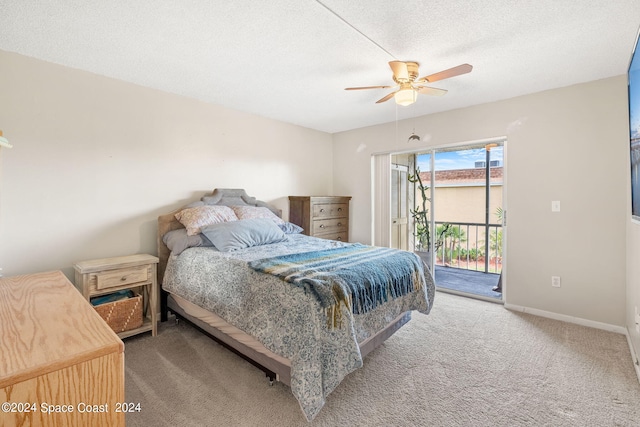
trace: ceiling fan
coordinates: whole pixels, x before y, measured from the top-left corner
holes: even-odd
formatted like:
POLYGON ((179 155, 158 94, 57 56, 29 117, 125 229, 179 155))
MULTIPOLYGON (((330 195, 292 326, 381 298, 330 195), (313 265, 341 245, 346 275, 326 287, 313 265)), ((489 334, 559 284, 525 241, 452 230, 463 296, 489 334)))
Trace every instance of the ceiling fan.
POLYGON ((381 89, 398 88, 395 92, 391 92, 375 103, 382 103, 394 97, 397 104, 405 106, 413 103, 416 101, 418 93, 428 95, 441 96, 447 93, 447 90, 426 86, 424 84, 446 79, 471 72, 473 68, 470 64, 464 64, 426 76, 418 78, 418 74, 419 63, 411 61, 390 61, 389 65, 393 72, 393 79, 396 85, 392 86, 378 86, 356 87, 345 88, 346 90, 381 89))

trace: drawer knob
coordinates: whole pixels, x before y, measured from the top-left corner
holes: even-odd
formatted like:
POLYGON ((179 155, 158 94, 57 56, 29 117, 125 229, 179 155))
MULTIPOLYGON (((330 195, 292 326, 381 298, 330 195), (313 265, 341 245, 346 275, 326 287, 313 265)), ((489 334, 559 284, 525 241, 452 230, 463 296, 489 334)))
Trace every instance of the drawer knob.
POLYGON ((321 228, 325 228, 324 224, 322 224, 318 227, 321 228))
POLYGON ((342 239, 342 237, 338 236, 336 240, 341 241, 342 239))
POLYGON ((339 208, 337 209, 339 213, 340 212, 342 211, 342 208, 339 208))
POLYGON ((124 281, 128 280, 127 279, 127 278, 128 277, 124 276, 119 280, 124 281))
POLYGON ((321 207, 320 212, 324 212, 324 208, 322 208, 321 207))
POLYGON ((342 226, 342 223, 338 222, 340 223, 337 223, 337 226, 340 227, 342 226))

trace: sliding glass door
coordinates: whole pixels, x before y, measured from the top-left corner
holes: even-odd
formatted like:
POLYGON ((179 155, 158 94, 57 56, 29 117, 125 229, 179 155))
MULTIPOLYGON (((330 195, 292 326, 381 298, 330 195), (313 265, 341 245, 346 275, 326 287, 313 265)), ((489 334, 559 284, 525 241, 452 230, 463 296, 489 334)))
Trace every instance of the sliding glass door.
POLYGON ((467 294, 475 294, 494 299, 501 299, 500 276, 504 261, 503 252, 503 221, 506 214, 503 198, 504 178, 504 140, 497 140, 489 143, 462 145, 432 149, 413 153, 393 155, 391 159, 391 231, 393 247, 416 251, 430 267, 439 288, 467 294))
POLYGON ((430 154, 434 159, 434 168, 429 181, 434 190, 432 205, 434 220, 433 230, 436 249, 434 259, 434 271, 438 287, 446 290, 490 298, 502 299, 499 283, 503 260, 502 235, 504 167, 502 141, 434 150, 430 154))

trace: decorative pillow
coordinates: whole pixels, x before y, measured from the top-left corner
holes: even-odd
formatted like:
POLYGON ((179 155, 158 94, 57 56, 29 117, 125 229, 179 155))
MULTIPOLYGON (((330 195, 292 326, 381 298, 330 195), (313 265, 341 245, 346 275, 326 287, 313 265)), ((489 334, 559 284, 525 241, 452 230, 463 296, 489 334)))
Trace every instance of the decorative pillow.
POLYGON ((178 255, 187 248, 192 247, 212 247, 213 245, 208 239, 201 234, 198 234, 193 236, 189 236, 186 229, 182 228, 167 232, 163 237, 163 241, 165 244, 173 254, 178 255))
POLYGON ((278 225, 282 231, 286 234, 298 234, 303 232, 304 230, 303 228, 295 224, 288 222, 283 222, 282 224, 278 224, 278 225))
POLYGON ((210 225, 202 228, 202 232, 213 244, 218 250, 226 252, 256 246, 286 241, 287 238, 283 231, 270 219, 266 218, 254 218, 249 219, 220 223, 210 225))
POLYGON ((234 221, 238 219, 230 207, 219 205, 204 205, 183 209, 175 215, 176 219, 182 223, 185 227, 189 236, 197 235, 201 232, 201 228, 208 225, 229 221, 234 221))
POLYGON ((238 219, 268 218, 275 222, 277 224, 281 224, 285 222, 269 209, 265 207, 245 206, 231 206, 234 212, 238 219))

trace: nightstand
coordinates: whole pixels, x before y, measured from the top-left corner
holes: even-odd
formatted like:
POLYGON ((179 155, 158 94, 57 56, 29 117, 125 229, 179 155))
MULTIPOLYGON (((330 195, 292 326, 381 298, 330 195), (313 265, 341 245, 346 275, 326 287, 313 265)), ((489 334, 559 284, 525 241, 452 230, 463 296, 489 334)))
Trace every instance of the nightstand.
POLYGON ((74 265, 75 273, 75 286, 88 301, 93 297, 104 295, 123 290, 132 290, 142 296, 144 308, 143 312, 144 320, 142 326, 134 329, 118 333, 119 338, 124 338, 149 331, 155 336, 157 332, 157 312, 156 308, 158 295, 157 278, 157 268, 158 258, 147 254, 139 254, 135 255, 89 260, 79 262, 74 265))

